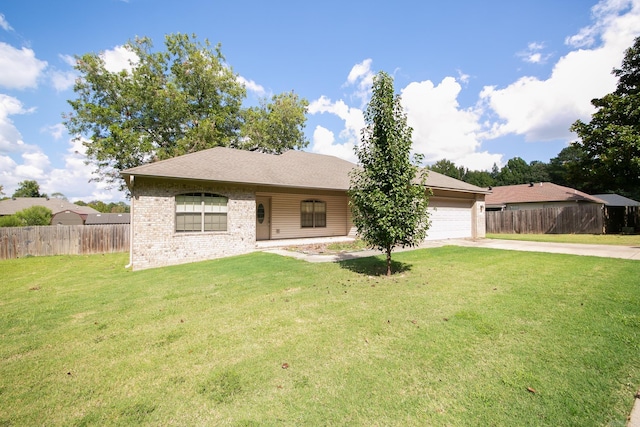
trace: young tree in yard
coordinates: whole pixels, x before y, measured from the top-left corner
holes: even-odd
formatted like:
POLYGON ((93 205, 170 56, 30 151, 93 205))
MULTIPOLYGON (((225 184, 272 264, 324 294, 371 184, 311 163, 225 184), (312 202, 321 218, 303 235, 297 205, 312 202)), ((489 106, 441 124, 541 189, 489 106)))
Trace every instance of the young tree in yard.
POLYGON ((420 174, 417 164, 422 158, 418 156, 415 163, 411 161, 412 128, 407 125, 406 116, 400 103, 400 97, 394 94, 393 80, 387 73, 379 72, 374 79, 372 96, 365 113, 366 126, 363 130, 361 145, 355 149, 360 165, 351 176, 351 186, 349 193, 353 215, 353 221, 361 238, 368 244, 386 253, 387 276, 391 275, 391 252, 397 246, 414 246, 424 240, 429 225, 427 208, 428 200, 424 171, 420 174))
POLYGON ((590 180, 600 186, 599 190, 618 192, 630 197, 640 197, 640 36, 626 52, 620 69, 614 69, 613 73, 619 80, 615 91, 591 102, 597 109, 588 124, 578 120, 571 126, 571 130, 578 134, 579 140, 573 143, 585 153, 582 162, 583 169, 591 171, 590 180))
POLYGON ((132 55, 129 68, 121 71, 108 70, 101 54, 89 53, 76 58, 76 70, 81 74, 74 87, 77 98, 69 101, 73 111, 64 118, 68 132, 84 143, 89 163, 94 164, 100 180, 127 189, 119 174, 124 169, 217 146, 226 146, 240 148, 250 140, 250 149, 263 149, 268 152, 279 153, 292 148, 307 146, 307 142, 300 136, 306 119, 306 101, 289 95, 275 96, 272 103, 263 105, 265 112, 246 113, 247 123, 256 127, 255 122, 268 122, 259 132, 242 133, 245 119, 245 110, 242 105, 246 90, 239 77, 226 63, 219 45, 212 47, 208 41, 197 43, 195 35, 173 34, 165 36, 165 51, 155 51, 149 38, 141 38, 129 42, 124 46, 132 55))

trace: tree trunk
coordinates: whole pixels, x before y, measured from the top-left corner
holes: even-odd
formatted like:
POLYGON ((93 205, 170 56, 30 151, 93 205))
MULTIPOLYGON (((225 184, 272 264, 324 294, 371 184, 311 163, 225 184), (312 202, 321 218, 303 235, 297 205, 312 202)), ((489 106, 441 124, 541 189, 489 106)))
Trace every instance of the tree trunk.
POLYGON ((387 246, 386 251, 387 271, 387 276, 391 276, 391 254, 392 248, 391 246, 387 246))

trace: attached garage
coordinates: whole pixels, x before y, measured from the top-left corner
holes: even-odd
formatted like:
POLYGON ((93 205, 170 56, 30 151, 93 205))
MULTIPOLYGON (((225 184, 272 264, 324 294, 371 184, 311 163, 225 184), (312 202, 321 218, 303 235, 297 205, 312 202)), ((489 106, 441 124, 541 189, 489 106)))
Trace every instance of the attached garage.
POLYGON ((473 237, 472 224, 473 220, 472 216, 473 201, 469 200, 461 200, 431 197, 429 205, 429 209, 431 225, 427 233, 427 240, 438 240, 456 238, 469 238, 473 237))

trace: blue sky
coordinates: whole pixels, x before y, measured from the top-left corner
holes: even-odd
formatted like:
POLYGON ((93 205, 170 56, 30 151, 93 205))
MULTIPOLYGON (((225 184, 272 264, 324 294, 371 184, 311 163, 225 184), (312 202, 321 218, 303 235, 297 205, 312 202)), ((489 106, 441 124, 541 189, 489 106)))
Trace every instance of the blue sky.
POLYGON ((307 151, 330 154, 354 161, 353 146, 358 143, 373 75, 382 70, 392 75, 413 129, 414 151, 424 154, 428 164, 444 157, 470 169, 487 170, 514 157, 547 162, 576 137, 567 130, 576 119, 588 120, 593 111, 590 100, 615 90, 616 80, 610 70, 620 66, 625 51, 640 34, 640 0, 552 0, 364 1, 325 0, 321 2, 278 1, 136 0, 6 0, 0 4, 0 183, 9 197, 21 180, 36 179, 45 193, 61 192, 70 200, 121 201, 124 194, 90 181, 92 167, 84 165, 83 147, 61 126, 62 114, 71 111, 66 100, 73 99, 73 56, 91 52, 102 53, 114 67, 123 59, 121 45, 137 36, 148 36, 162 49, 164 34, 186 32, 220 45, 228 63, 248 87, 247 105, 255 103, 261 97, 292 90, 310 102, 306 131, 309 144, 307 151))

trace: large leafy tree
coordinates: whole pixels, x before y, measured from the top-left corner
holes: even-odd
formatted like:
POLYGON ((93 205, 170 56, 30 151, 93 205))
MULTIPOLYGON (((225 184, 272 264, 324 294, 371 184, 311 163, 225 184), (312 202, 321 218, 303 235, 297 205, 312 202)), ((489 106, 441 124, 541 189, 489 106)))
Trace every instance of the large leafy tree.
POLYGON ((36 180, 24 180, 19 183, 17 188, 12 197, 47 197, 46 193, 40 193, 40 187, 36 180))
POLYGON ((515 157, 508 160, 506 165, 501 168, 496 179, 498 185, 513 185, 525 183, 530 181, 531 173, 531 168, 526 161, 519 157, 515 157))
POLYGON ((459 167, 455 165, 455 163, 447 159, 442 159, 437 161, 432 165, 428 167, 428 169, 439 173, 456 179, 463 180, 466 173, 466 169, 462 166, 459 167))
POLYGON ((597 108, 588 124, 578 120, 571 126, 571 130, 577 133, 579 140, 573 143, 585 152, 582 161, 584 168, 590 170, 592 181, 598 183, 601 191, 612 191, 635 197, 640 196, 640 134, 640 36, 625 53, 621 68, 613 70, 613 74, 619 78, 615 91, 600 98, 594 99, 590 102, 597 108))
POLYGON ((391 275, 391 251, 397 246, 413 246, 424 240, 429 225, 427 208, 428 196, 424 181, 425 175, 419 173, 418 164, 420 157, 411 162, 412 128, 407 125, 406 116, 400 103, 400 97, 394 94, 393 80, 387 73, 379 72, 374 79, 372 96, 365 113, 366 126, 363 130, 361 144, 356 150, 360 168, 355 169, 351 177, 351 187, 349 191, 353 215, 353 221, 361 238, 368 244, 386 253, 386 261, 387 275, 391 275))
POLYGON ((495 180, 492 176, 490 172, 486 171, 481 171, 476 170, 472 171, 467 171, 464 177, 464 181, 473 185, 484 188, 495 186, 495 180))
POLYGON ((293 92, 289 92, 272 96, 270 103, 265 99, 261 99, 259 107, 251 107, 246 110, 244 115, 245 121, 241 133, 242 138, 239 148, 279 154, 291 148, 303 148, 308 144, 303 131, 305 124, 305 113, 308 106, 308 101, 301 98, 293 92))
POLYGON ((437 161, 431 166, 428 167, 428 169, 465 182, 481 187, 489 187, 495 185, 496 181, 488 171, 469 170, 463 166, 456 166, 454 162, 446 159, 442 159, 437 161))
POLYGON ((583 159, 585 154, 581 147, 576 144, 572 144, 562 149, 556 157, 550 159, 548 166, 548 173, 551 181, 556 184, 565 186, 589 193, 597 192, 597 186, 590 179, 591 171, 583 168, 583 159))
POLYGON ((244 85, 225 61, 220 45, 211 46, 209 42, 199 43, 195 35, 173 34, 165 36, 165 50, 155 51, 150 38, 139 38, 124 45, 135 57, 123 71, 109 71, 100 53, 90 53, 77 57, 76 70, 81 74, 74 87, 77 98, 69 101, 73 111, 65 117, 65 124, 71 134, 83 139, 89 163, 95 165, 99 180, 125 188, 118 172, 138 165, 216 146, 230 146, 279 153, 291 148, 305 147, 307 143, 301 135, 305 123, 306 101, 290 94, 274 96, 271 103, 264 101, 260 108, 246 110, 241 106, 246 94, 244 85), (251 128, 265 128, 262 132, 248 130, 243 134, 245 119, 251 128))

